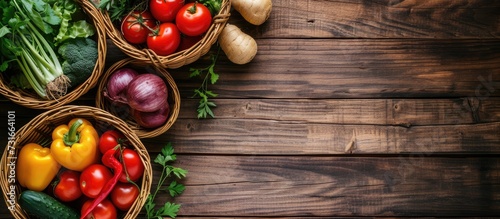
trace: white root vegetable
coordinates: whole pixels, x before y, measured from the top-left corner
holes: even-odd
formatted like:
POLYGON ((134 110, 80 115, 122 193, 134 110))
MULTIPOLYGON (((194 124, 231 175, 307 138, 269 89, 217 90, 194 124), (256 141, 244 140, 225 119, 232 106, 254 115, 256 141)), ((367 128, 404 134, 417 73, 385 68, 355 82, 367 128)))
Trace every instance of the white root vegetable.
POLYGON ((255 56, 257 52, 257 44, 255 40, 250 36, 242 31, 236 26, 228 23, 224 28, 218 37, 218 41, 222 49, 230 61, 236 64, 245 64, 251 61, 255 56))
POLYGON ((231 0, 231 6, 242 15, 245 20, 252 24, 256 25, 260 25, 268 19, 272 9, 272 0, 231 0))

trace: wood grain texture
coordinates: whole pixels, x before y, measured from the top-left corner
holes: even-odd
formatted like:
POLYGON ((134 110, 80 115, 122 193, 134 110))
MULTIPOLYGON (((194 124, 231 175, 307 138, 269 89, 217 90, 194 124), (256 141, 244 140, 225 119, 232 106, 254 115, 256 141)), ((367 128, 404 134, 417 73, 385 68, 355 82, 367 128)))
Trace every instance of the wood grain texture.
POLYGON ((498 38, 500 34, 500 3, 496 1, 466 0, 429 0, 425 1, 405 0, 342 0, 338 1, 308 0, 303 1, 285 0, 273 0, 273 10, 268 21, 260 26, 250 26, 233 11, 232 22, 242 27, 253 36, 265 38, 420 38, 443 39, 478 38, 498 38))
MULTIPOLYGON (((500 40, 460 40, 456 41, 424 40, 366 40, 262 39, 258 41, 259 53, 252 62, 240 68, 235 68, 224 56, 219 59, 216 69, 220 74, 220 78, 216 85, 209 87, 223 98, 368 98, 471 97, 487 98, 493 96, 500 96, 500 40)), ((178 83, 183 97, 193 96, 193 90, 200 85, 201 79, 189 79, 188 67, 171 70, 178 83)), ((203 59, 189 67, 202 67, 208 65, 208 61, 203 59)))
POLYGON ((179 119, 169 131, 168 135, 164 135, 143 141, 149 151, 158 151, 164 142, 172 141, 179 145, 181 153, 221 154, 234 155, 232 154, 287 155, 310 154, 322 155, 327 154, 385 154, 420 153, 481 154, 485 153, 494 154, 500 153, 500 137, 497 132, 500 128, 500 122, 464 125, 417 126, 407 127, 401 126, 357 125, 314 123, 310 123, 291 121, 228 119, 207 120, 201 123, 196 119, 179 119), (352 142, 354 147, 353 151, 346 151, 346 146, 352 142))
MULTIPOLYGON (((476 98, 434 99, 226 99, 214 98, 214 102, 219 106, 213 109, 217 119, 230 119, 239 118, 249 120, 253 119, 260 120, 289 121, 313 123, 361 125, 383 125, 408 127, 426 125, 453 125, 477 123, 496 122, 500 121, 500 98, 492 97, 481 100, 476 98)), ((199 100, 191 98, 184 98, 178 119, 191 119, 196 118, 196 109, 199 100)))
POLYGON ((383 158, 363 157, 359 158, 337 157, 283 156, 179 156, 177 165, 190 171, 187 178, 184 182, 187 187, 185 193, 174 200, 182 205, 180 215, 199 216, 282 216, 411 216, 491 216, 500 214, 500 161, 496 158, 468 158, 464 159, 419 157, 401 157, 383 158))

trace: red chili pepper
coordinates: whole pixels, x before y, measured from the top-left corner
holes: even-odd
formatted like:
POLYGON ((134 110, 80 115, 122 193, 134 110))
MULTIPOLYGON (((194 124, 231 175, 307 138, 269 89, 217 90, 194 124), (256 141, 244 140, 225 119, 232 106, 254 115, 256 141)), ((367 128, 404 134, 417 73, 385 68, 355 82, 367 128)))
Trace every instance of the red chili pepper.
POLYGON ((123 167, 121 163, 116 159, 115 154, 120 150, 120 146, 108 150, 102 157, 102 163, 113 170, 113 177, 105 185, 101 191, 98 197, 93 200, 90 206, 86 211, 82 213, 81 218, 82 219, 91 213, 95 208, 100 203, 105 199, 112 190, 117 183, 123 171, 123 167))

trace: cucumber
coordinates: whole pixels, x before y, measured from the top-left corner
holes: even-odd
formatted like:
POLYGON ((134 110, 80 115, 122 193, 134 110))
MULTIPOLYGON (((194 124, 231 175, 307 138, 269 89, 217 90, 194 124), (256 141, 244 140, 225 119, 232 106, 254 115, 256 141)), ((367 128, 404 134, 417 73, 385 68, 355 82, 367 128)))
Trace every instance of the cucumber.
POLYGON ((74 219, 79 219, 80 215, 73 209, 65 205, 54 198, 42 192, 38 192, 30 190, 27 190, 22 192, 19 198, 18 202, 21 207, 27 214, 36 218, 49 218, 74 219))

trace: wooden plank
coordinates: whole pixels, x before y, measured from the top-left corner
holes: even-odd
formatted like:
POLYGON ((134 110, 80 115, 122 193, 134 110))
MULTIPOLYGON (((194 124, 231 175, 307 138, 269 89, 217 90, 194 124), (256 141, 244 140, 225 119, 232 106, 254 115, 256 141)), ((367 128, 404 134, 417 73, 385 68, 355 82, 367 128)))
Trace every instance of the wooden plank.
POLYGON ((273 10, 268 21, 260 26, 249 26, 237 12, 233 11, 231 23, 235 23, 253 36, 260 38, 430 38, 434 39, 485 38, 497 38, 500 34, 500 13, 500 3, 496 1, 472 0, 431 0, 427 1, 359 0, 326 1, 318 0, 296 1, 290 0, 273 0, 273 10))
POLYGON ((149 151, 159 151, 161 146, 168 141, 176 141, 181 153, 221 154, 289 155, 308 154, 324 155, 329 154, 388 154, 415 153, 438 154, 442 153, 453 154, 500 154, 500 137, 497 132, 500 128, 500 122, 460 125, 416 126, 407 127, 403 126, 359 125, 351 125, 316 123, 309 123, 297 121, 258 120, 232 119, 222 119, 208 120, 201 122, 195 119, 178 119, 167 134, 150 139, 142 139, 149 151))
MULTIPOLYGON (((213 109, 217 119, 232 119, 236 118, 247 119, 305 122, 309 123, 383 125, 398 125, 408 127, 417 125, 452 125, 491 122, 500 122, 500 98, 492 97, 481 100, 476 98, 438 99, 216 99, 212 100, 219 106, 213 109)), ((178 118, 187 119, 196 118, 196 109, 198 105, 198 99, 184 98, 178 118)))
MULTIPOLYGON (((231 154, 344 154, 353 153, 357 154, 444 153, 500 153, 500 137, 497 132, 500 128, 500 98, 489 98, 474 104, 465 99, 343 99, 336 100, 307 99, 216 99, 218 106, 214 111, 217 115, 217 119, 200 120, 196 119, 195 110, 198 100, 183 100, 179 118, 171 129, 163 135, 152 139, 142 139, 151 151, 158 151, 164 142, 175 141, 181 145, 181 153, 231 154)), ((33 114, 22 113, 26 108, 3 101, 1 109, 16 111, 16 125, 18 129, 41 111, 33 110, 33 114)), ((92 105, 94 100, 78 100, 79 104, 92 105)), ((5 147, 7 139, 0 139, 1 148, 5 147)))
MULTIPOLYGON (((500 159, 488 157, 463 158, 415 157, 322 157, 300 156, 188 156, 180 155, 176 165, 189 171, 187 178, 183 183, 187 186, 185 192, 173 201, 183 204, 179 215, 200 216, 235 216, 263 217, 278 216, 282 217, 305 216, 480 216, 500 215, 500 159)), ((159 199, 164 202, 167 195, 159 199)))
MULTIPOLYGON (((235 66, 222 56, 216 66, 216 70, 220 75, 219 81, 209 88, 218 93, 220 98, 372 98, 467 97, 485 98, 500 95, 500 41, 465 40, 451 41, 427 40, 344 40, 260 39, 259 44, 259 52, 253 61, 243 67, 235 66)), ((171 70, 184 97, 193 96, 193 90, 200 86, 202 79, 188 77, 189 69, 185 67, 171 70)), ((203 58, 189 67, 205 67, 210 63, 203 58)))

